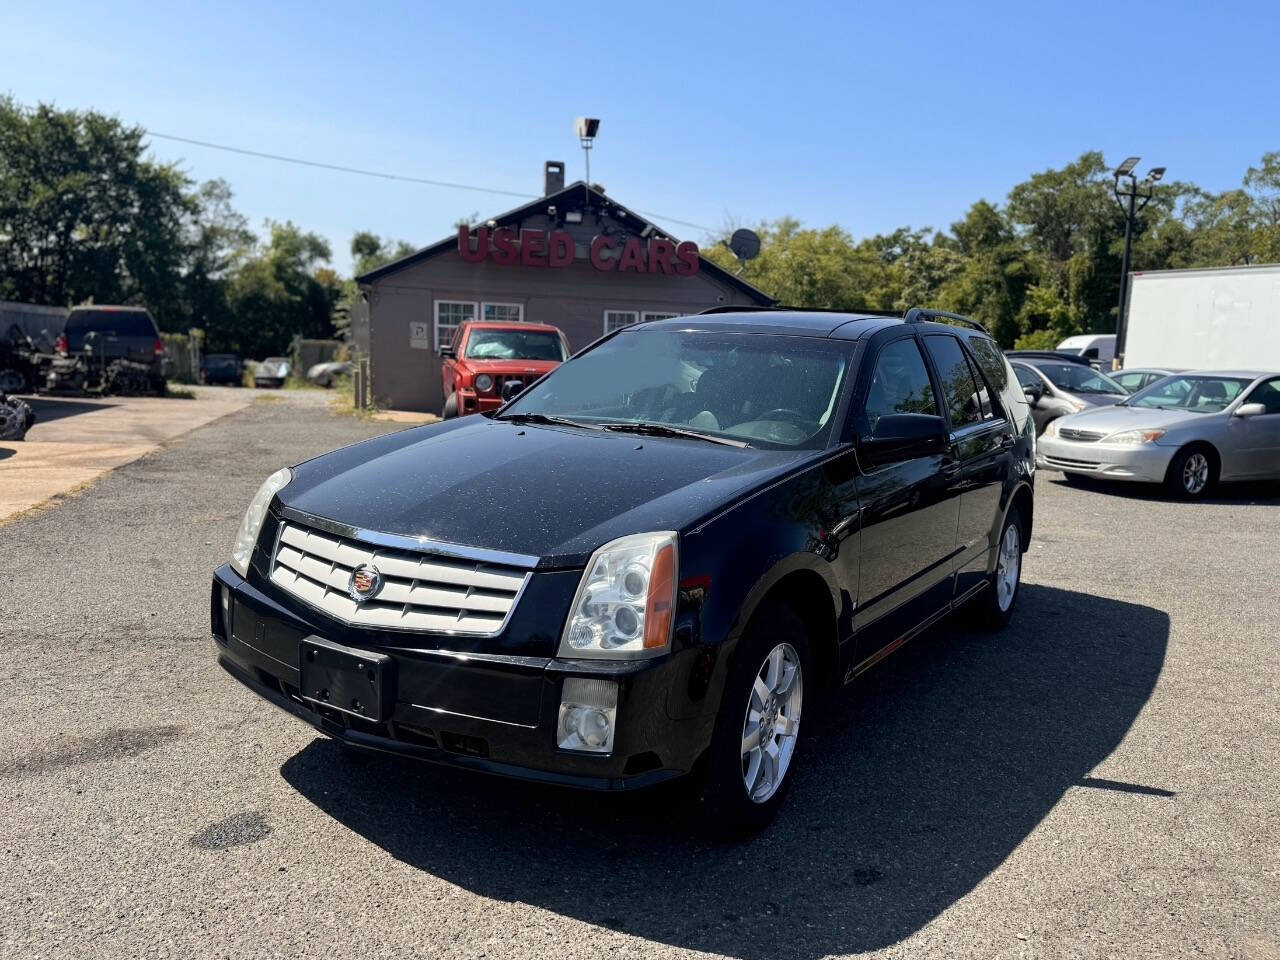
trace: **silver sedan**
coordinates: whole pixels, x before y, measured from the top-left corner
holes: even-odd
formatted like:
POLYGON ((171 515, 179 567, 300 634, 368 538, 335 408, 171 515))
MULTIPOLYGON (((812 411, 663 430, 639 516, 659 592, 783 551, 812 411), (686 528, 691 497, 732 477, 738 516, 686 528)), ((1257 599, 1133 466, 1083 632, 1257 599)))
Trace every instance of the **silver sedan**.
POLYGON ((1203 496, 1216 482, 1280 478, 1280 373, 1253 371, 1196 371, 1166 377, 1113 406, 1091 409, 1052 421, 1038 442, 1037 466, 1063 472, 1068 478, 1082 476, 1163 483, 1172 494, 1191 500, 1203 496))

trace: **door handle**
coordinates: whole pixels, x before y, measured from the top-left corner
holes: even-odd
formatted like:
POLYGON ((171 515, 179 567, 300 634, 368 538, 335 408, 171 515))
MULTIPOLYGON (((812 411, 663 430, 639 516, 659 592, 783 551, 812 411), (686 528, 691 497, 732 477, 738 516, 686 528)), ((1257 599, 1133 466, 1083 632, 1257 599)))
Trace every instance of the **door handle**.
POLYGON ((960 471, 960 464, 956 461, 948 461, 943 463, 941 469, 941 473, 944 478, 952 478, 960 471))

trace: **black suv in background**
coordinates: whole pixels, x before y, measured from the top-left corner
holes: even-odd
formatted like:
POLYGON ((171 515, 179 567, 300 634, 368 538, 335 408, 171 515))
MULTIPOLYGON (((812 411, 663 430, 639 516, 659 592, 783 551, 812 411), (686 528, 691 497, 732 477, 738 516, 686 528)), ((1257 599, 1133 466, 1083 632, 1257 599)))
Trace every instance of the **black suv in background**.
POLYGON ((345 743, 479 770, 600 790, 638 788, 693 772, 706 819, 734 832, 764 825, 782 802, 799 752, 802 714, 962 603, 991 627, 1002 627, 1013 610, 1033 520, 1034 429, 1020 385, 993 340, 965 318, 916 309, 900 317, 736 308, 630 325, 595 343, 496 411, 381 436, 273 473, 250 503, 228 563, 215 572, 209 605, 215 657, 230 675, 269 701, 345 743))
POLYGON ((109 393, 165 392, 164 344, 154 320, 146 308, 95 305, 72 308, 68 316, 63 331, 56 341, 55 351, 59 356, 49 373, 48 390, 102 389, 109 393))

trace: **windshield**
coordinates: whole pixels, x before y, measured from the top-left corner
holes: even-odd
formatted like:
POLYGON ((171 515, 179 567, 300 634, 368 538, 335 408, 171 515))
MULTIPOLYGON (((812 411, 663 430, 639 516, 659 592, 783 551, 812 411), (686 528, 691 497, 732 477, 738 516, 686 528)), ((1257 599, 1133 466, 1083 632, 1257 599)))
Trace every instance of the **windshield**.
POLYGON ((1197 413, 1212 413, 1224 410, 1252 382, 1247 379, 1228 377, 1190 376, 1171 376, 1159 381, 1128 399, 1128 406, 1163 409, 1181 409, 1197 413))
POLYGON ((546 331, 522 331, 473 329, 469 335, 465 356, 469 359, 521 359, 562 362, 566 357, 562 339, 557 333, 546 331))
POLYGON ((1129 392, 1117 382, 1086 365, 1070 363, 1040 363, 1035 366, 1055 387, 1071 393, 1082 394, 1110 394, 1124 396, 1129 392))
POLYGON ((587 424, 654 424, 747 441, 754 446, 819 447, 828 437, 848 364, 851 344, 814 338, 679 331, 628 330, 563 365, 503 411, 503 416, 540 415, 564 418, 587 424))

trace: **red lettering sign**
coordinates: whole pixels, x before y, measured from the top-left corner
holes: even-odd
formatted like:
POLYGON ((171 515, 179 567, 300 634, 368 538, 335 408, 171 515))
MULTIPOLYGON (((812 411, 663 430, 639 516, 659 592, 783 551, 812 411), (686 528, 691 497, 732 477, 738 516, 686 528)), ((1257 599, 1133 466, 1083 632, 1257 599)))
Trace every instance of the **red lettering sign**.
MULTIPOLYGON (((477 228, 473 236, 470 226, 459 226, 457 245, 460 257, 467 263, 492 262, 496 265, 563 268, 571 266, 575 259, 575 244, 571 234, 562 230, 551 231, 505 227, 494 229, 484 226, 477 228)), ((589 247, 589 261, 596 270, 693 276, 701 269, 697 244, 688 241, 677 244, 662 237, 648 238, 647 245, 637 235, 617 236, 601 234, 593 238, 589 247)))

